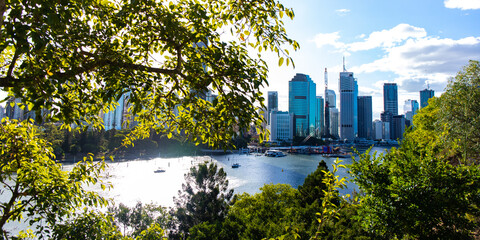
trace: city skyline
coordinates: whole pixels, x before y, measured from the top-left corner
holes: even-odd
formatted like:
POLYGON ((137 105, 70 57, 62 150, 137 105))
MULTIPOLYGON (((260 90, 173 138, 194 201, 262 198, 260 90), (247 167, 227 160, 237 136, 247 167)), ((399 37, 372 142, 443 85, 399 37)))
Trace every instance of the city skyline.
POLYGON ((444 91, 449 77, 453 77, 466 65, 470 59, 479 60, 480 52, 480 1, 440 1, 426 0, 421 2, 408 0, 402 1, 384 1, 374 0, 358 2, 353 0, 335 1, 322 1, 310 0, 288 1, 281 0, 288 7, 294 8, 295 16, 293 21, 285 20, 287 34, 299 42, 301 47, 299 51, 291 53, 295 63, 295 70, 290 66, 278 67, 278 60, 273 59, 274 54, 261 54, 269 65, 269 86, 265 88, 264 95, 269 91, 278 91, 279 110, 288 110, 288 81, 297 73, 308 74, 317 85, 317 96, 324 96, 324 69, 328 67, 329 88, 338 93, 339 74, 342 70, 342 59, 345 55, 347 71, 354 72, 358 81, 359 95, 372 95, 373 107, 373 119, 380 119, 380 114, 383 110, 383 84, 389 82, 398 84, 398 102, 402 103, 409 99, 420 101, 419 91, 427 89, 427 82, 438 97, 444 91))

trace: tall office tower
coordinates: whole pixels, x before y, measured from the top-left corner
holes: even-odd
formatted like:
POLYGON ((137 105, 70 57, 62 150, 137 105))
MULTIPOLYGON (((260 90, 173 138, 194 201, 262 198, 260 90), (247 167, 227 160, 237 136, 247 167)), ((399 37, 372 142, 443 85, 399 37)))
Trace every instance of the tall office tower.
POLYGON ((24 120, 24 110, 19 106, 21 102, 21 99, 19 98, 13 98, 13 97, 6 101, 6 109, 5 116, 9 118, 9 119, 24 120))
POLYGON ((403 138, 403 134, 405 130, 405 116, 403 115, 395 115, 397 116, 393 116, 392 121, 393 124, 391 124, 393 127, 390 132, 391 134, 391 139, 396 140, 402 140, 403 138))
POLYGON ((325 127, 324 129, 323 136, 326 138, 330 138, 330 115, 329 111, 330 105, 330 100, 328 96, 328 77, 327 68, 325 68, 324 78, 325 84, 325 88, 324 97, 325 95, 324 118, 325 127))
POLYGON ((419 105, 417 100, 413 100, 409 99, 405 101, 404 108, 406 123, 407 126, 411 126, 413 123, 413 116, 415 115, 419 108, 419 105))
POLYGON ((315 102, 316 98, 316 85, 311 79, 308 75, 297 73, 289 83, 289 113, 294 114, 294 125, 295 129, 294 134, 296 136, 306 136, 314 133, 315 129, 315 116, 316 106, 315 102))
POLYGON ((325 105, 324 106, 324 101, 323 97, 319 96, 317 96, 316 99, 316 106, 315 125, 315 136, 318 137, 322 137, 322 133, 324 132, 324 113, 325 113, 324 109, 325 105))
POLYGON ((278 110, 278 92, 276 91, 269 91, 268 94, 268 100, 267 109, 268 113, 267 118, 267 124, 270 124, 270 113, 274 110, 278 110))
POLYGON ((118 101, 118 105, 114 109, 109 111, 109 112, 104 113, 104 116, 103 116, 105 131, 107 131, 111 129, 115 129, 119 130, 122 129, 123 124, 123 120, 125 101, 125 94, 123 94, 118 101))
POLYGON ((387 112, 391 112, 393 116, 398 115, 398 91, 397 84, 395 83, 385 83, 383 88, 384 100, 384 111, 387 112))
POLYGON ((270 137, 271 141, 280 142, 284 141, 287 142, 291 142, 293 138, 293 114, 290 114, 289 112, 273 110, 270 115, 271 115, 271 123, 268 127, 270 131, 270 137))
POLYGON ((378 140, 382 139, 383 135, 383 122, 377 119, 377 120, 374 121, 372 125, 372 139, 374 140, 378 140))
POLYGON ((356 120, 357 118, 356 114, 357 110, 357 94, 358 92, 356 80, 353 75, 353 72, 347 72, 345 68, 345 61, 344 63, 344 71, 340 73, 339 85, 340 101, 340 138, 345 139, 351 141, 356 137, 357 133, 356 131, 358 122, 356 120))
MULTIPOLYGON (((388 125, 389 125, 388 127, 389 133, 393 126, 392 125, 393 114, 390 112, 388 111, 384 112, 386 111, 382 112, 380 116, 381 116, 381 121, 388 125)), ((390 139, 390 134, 388 134, 388 138, 385 138, 385 133, 383 139, 390 139)))
POLYGON ((328 89, 327 92, 327 96, 329 104, 329 107, 332 108, 336 108, 336 95, 334 90, 328 89))
POLYGON ((373 114, 372 109, 372 97, 370 96, 359 96, 357 97, 358 101, 358 138, 372 139, 372 118, 373 114))
POLYGON ((4 118, 5 116, 5 110, 1 105, 0 107, 0 120, 4 118))
POLYGON ((428 105, 428 100, 433 97, 434 97, 434 90, 429 89, 425 89, 421 91, 420 92, 420 103, 422 109, 428 105))
POLYGON ((331 137, 337 139, 339 138, 339 110, 336 108, 330 108, 329 113, 330 111, 330 127, 331 125, 330 131, 331 137))

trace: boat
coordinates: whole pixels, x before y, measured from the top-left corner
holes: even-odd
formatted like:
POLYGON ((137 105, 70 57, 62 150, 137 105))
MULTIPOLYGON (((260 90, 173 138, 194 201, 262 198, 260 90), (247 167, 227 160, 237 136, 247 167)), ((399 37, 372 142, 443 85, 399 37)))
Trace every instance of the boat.
POLYGON ((265 154, 265 156, 270 157, 283 157, 287 155, 283 152, 278 150, 267 150, 265 154))
POLYGON ((162 168, 158 168, 157 170, 154 170, 154 173, 162 173, 166 171, 166 170, 162 168))
POLYGON ((240 167, 240 164, 238 163, 234 163, 233 165, 232 163, 232 168, 236 168, 240 167))

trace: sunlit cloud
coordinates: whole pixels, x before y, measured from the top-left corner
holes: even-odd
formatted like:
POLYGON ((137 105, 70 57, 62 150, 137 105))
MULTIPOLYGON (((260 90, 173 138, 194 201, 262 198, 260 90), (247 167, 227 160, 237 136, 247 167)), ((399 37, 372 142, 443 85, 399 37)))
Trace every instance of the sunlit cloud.
POLYGON ((444 4, 446 8, 455 8, 463 10, 471 10, 480 9, 480 0, 445 0, 444 3, 444 4))
POLYGON ((343 16, 347 15, 350 11, 350 9, 339 9, 335 11, 338 15, 343 16))

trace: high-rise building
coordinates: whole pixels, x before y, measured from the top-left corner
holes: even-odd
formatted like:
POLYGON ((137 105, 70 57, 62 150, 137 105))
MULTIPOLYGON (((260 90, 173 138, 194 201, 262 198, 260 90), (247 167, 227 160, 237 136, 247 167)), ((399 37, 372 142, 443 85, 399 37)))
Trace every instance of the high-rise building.
POLYGON ((391 130, 391 139, 396 140, 402 140, 403 138, 403 134, 405 130, 405 116, 403 115, 394 115, 392 119, 392 124, 390 124, 394 127, 391 130))
POLYGON ((294 128, 295 126, 294 135, 297 136, 306 136, 310 134, 314 134, 315 130, 316 102, 316 85, 311 79, 308 75, 297 73, 289 83, 289 113, 294 114, 294 128))
POLYGON ((334 90, 328 89, 327 92, 327 96, 329 103, 329 107, 332 108, 336 108, 336 95, 334 90))
POLYGON ((385 83, 383 88, 384 100, 384 111, 387 112, 391 112, 393 116, 394 115, 398 115, 398 91, 397 84, 395 83, 385 83))
POLYGON ((330 121, 330 133, 331 137, 335 138, 339 138, 339 110, 336 108, 331 108, 329 109, 330 121))
POLYGON ((405 101, 404 108, 406 123, 407 126, 409 126, 413 124, 413 117, 417 112, 419 108, 419 105, 417 100, 413 100, 409 99, 405 101))
POLYGON ((422 109, 428 105, 428 100, 433 97, 434 97, 434 90, 429 89, 425 89, 421 91, 420 92, 420 105, 422 109))
POLYGON ((316 107, 315 126, 315 136, 317 137, 321 137, 323 132, 324 132, 324 101, 323 97, 319 96, 317 96, 316 99, 316 107))
POLYGON ((348 140, 353 141, 357 134, 356 130, 358 129, 357 123, 358 124, 356 115, 357 111, 357 99, 358 89, 356 81, 354 77, 353 72, 347 72, 344 65, 344 71, 340 73, 339 83, 340 105, 340 138, 348 140))
POLYGON ((268 127, 270 133, 270 137, 271 141, 277 142, 281 142, 283 141, 287 142, 291 142, 293 138, 293 114, 290 114, 289 112, 273 110, 270 115, 271 123, 268 127))
POLYGON ((268 100, 267 109, 268 113, 267 118, 267 124, 270 124, 270 113, 274 110, 278 110, 278 92, 276 91, 269 91, 268 94, 268 100))
POLYGON ((5 116, 5 110, 1 105, 0 107, 0 120, 4 118, 5 116))
POLYGON ((20 121, 24 120, 24 110, 21 108, 20 107, 21 99, 19 98, 13 98, 13 97, 6 101, 6 109, 5 116, 9 118, 9 119, 13 119, 20 120, 20 121))
POLYGON ((372 125, 372 139, 375 140, 379 140, 383 138, 383 122, 377 119, 377 120, 374 121, 372 125))
POLYGON ((359 96, 357 97, 358 103, 358 138, 372 139, 372 118, 373 114, 372 109, 372 97, 370 96, 359 96))
POLYGON ((105 131, 107 131, 111 129, 115 129, 119 130, 122 129, 123 125, 125 100, 125 94, 123 94, 120 98, 117 103, 118 104, 114 109, 109 111, 105 113, 104 114, 103 118, 104 122, 105 131))

